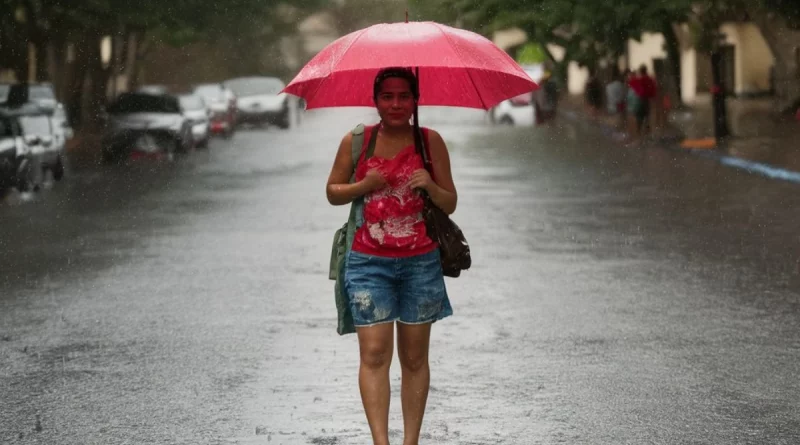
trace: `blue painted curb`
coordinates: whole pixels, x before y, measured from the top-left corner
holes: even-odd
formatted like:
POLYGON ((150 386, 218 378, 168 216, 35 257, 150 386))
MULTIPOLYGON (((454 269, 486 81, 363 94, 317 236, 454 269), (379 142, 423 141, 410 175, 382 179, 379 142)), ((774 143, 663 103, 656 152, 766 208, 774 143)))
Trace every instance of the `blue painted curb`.
MULTIPOLYGON (((798 184, 800 184, 800 172, 779 167, 769 164, 763 163, 729 155, 713 149, 701 150, 684 148, 679 145, 672 143, 666 143, 662 141, 657 141, 652 144, 672 151, 676 151, 716 160, 722 164, 728 167, 740 169, 750 173, 773 179, 786 181, 798 184)), ((575 120, 579 119, 579 113, 565 110, 561 114, 575 120)), ((614 130, 603 123, 596 123, 596 125, 607 130, 614 130)))

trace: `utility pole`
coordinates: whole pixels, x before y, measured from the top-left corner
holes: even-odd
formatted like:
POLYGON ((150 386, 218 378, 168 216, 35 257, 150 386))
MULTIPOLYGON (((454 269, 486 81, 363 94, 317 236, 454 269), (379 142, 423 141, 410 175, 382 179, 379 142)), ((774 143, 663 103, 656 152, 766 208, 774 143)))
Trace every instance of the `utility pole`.
POLYGON ((727 88, 722 72, 722 56, 721 47, 724 40, 725 36, 716 29, 713 36, 711 55, 712 81, 713 84, 711 89, 714 130, 715 139, 719 141, 728 137, 730 134, 727 118, 726 102, 727 88))

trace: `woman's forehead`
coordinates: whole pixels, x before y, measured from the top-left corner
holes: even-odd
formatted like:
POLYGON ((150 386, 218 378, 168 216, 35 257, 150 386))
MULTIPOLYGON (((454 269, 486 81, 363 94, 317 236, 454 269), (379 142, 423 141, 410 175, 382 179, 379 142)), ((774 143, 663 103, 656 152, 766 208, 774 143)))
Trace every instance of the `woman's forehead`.
POLYGON ((405 79, 397 77, 391 77, 384 80, 381 85, 381 92, 395 92, 410 91, 410 87, 409 82, 405 79))

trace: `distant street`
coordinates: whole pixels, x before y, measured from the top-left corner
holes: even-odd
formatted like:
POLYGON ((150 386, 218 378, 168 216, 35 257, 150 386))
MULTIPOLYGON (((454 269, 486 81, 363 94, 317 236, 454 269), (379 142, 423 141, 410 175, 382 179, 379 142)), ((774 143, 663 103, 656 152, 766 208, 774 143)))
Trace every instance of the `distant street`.
MULTIPOLYGON (((455 315, 434 325, 431 353, 432 384, 422 442, 430 445, 629 444, 800 444, 800 187, 722 167, 711 160, 661 150, 620 148, 590 127, 567 123, 546 129, 490 126, 478 111, 424 110, 422 120, 442 133, 448 143, 460 199, 455 218, 472 244, 473 268, 447 284, 455 315)), ((32 198, 13 197, 0 208, 0 444, 177 444, 368 445, 369 433, 357 389, 358 353, 355 336, 338 337, 332 283, 326 278, 332 235, 347 217, 347 208, 328 205, 323 188, 338 144, 345 132, 373 114, 354 109, 309 112, 293 130, 248 129, 168 165, 74 167, 64 181, 32 198)), ((392 367, 391 443, 403 443, 397 356, 392 367)))

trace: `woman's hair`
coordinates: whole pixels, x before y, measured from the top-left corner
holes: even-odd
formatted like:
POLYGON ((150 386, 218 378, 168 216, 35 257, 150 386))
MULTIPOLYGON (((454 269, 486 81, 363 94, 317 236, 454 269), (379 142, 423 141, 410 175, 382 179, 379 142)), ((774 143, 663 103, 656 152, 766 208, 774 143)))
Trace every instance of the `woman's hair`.
POLYGON ((373 86, 373 100, 376 101, 381 89, 382 83, 389 78, 400 78, 406 80, 409 84, 412 95, 416 102, 419 98, 419 88, 417 79, 411 69, 400 67, 388 67, 380 70, 375 78, 373 86))

